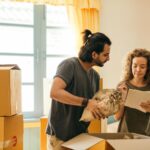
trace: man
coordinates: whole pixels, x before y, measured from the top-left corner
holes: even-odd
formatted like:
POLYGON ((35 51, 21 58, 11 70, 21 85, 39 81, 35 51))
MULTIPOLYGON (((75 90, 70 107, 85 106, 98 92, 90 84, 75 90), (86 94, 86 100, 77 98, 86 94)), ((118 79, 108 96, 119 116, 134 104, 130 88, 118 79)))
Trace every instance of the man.
POLYGON ((101 33, 97 32, 92 34, 90 30, 85 30, 83 33, 83 45, 80 50, 78 59, 75 57, 64 60, 58 67, 55 77, 54 77, 50 95, 52 99, 52 104, 51 111, 49 117, 47 129, 48 139, 48 150, 62 150, 61 145, 63 142, 68 140, 79 134, 87 131, 88 123, 80 121, 79 120, 82 114, 84 107, 87 107, 91 111, 95 118, 99 119, 104 116, 101 113, 100 109, 97 104, 96 100, 90 100, 93 96, 99 89, 99 80, 100 78, 98 74, 92 67, 97 66, 102 67, 109 59, 111 41, 107 36, 101 33))

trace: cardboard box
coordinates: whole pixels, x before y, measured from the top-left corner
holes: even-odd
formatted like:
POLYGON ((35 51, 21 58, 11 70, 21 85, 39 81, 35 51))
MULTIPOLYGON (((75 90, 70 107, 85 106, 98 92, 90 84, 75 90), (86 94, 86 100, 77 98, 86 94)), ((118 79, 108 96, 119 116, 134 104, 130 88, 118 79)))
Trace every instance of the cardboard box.
POLYGON ((90 135, 85 133, 83 133, 64 143, 61 145, 67 150, 100 150, 142 150, 142 149, 146 150, 150 150, 150 137, 142 135, 131 133, 108 133, 94 134, 90 135))
POLYGON ((44 116, 40 118, 40 150, 46 150, 47 144, 47 136, 45 132, 48 120, 47 116, 44 116))
POLYGON ((21 115, 8 116, 6 117, 0 117, 0 150, 23 150, 23 115, 19 114, 21 115))
POLYGON ((9 116, 14 115, 18 113, 21 113, 21 72, 18 66, 16 65, 0 65, 0 116, 9 116))

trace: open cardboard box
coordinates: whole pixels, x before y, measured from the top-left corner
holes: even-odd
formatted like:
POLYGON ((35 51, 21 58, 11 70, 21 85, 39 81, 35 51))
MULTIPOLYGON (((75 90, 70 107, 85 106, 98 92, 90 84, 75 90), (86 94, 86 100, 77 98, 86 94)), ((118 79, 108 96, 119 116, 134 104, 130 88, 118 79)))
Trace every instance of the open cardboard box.
POLYGON ((146 150, 150 150, 150 137, 138 134, 132 133, 109 133, 93 134, 89 134, 83 133, 79 135, 64 143, 61 145, 67 150, 142 150, 142 149, 146 150))
POLYGON ((0 116, 9 116, 14 115, 20 113, 21 113, 21 73, 20 69, 17 65, 13 65, 13 64, 11 65, 0 65, 0 116))

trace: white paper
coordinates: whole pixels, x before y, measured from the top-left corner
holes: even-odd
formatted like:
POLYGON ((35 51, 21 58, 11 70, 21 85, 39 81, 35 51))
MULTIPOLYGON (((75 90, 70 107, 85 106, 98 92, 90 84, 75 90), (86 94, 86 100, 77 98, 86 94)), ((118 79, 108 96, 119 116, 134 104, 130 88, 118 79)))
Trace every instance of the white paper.
POLYGON ((137 109, 143 112, 145 112, 145 110, 140 107, 140 103, 143 102, 147 102, 145 101, 150 100, 150 91, 143 91, 137 90, 129 89, 127 97, 125 104, 125 106, 126 106, 137 109))
POLYGON ((85 133, 83 133, 79 135, 66 142, 61 145, 68 148, 69 148, 73 150, 86 150, 92 146, 103 140, 105 139, 103 139, 89 135, 85 133))

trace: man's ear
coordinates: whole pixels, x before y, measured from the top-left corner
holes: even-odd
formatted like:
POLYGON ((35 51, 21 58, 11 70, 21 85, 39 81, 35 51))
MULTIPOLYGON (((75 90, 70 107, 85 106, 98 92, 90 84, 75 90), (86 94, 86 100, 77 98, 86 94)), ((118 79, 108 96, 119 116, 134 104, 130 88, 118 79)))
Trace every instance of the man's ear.
POLYGON ((92 53, 92 57, 93 59, 97 58, 97 54, 98 55, 94 50, 92 53))

